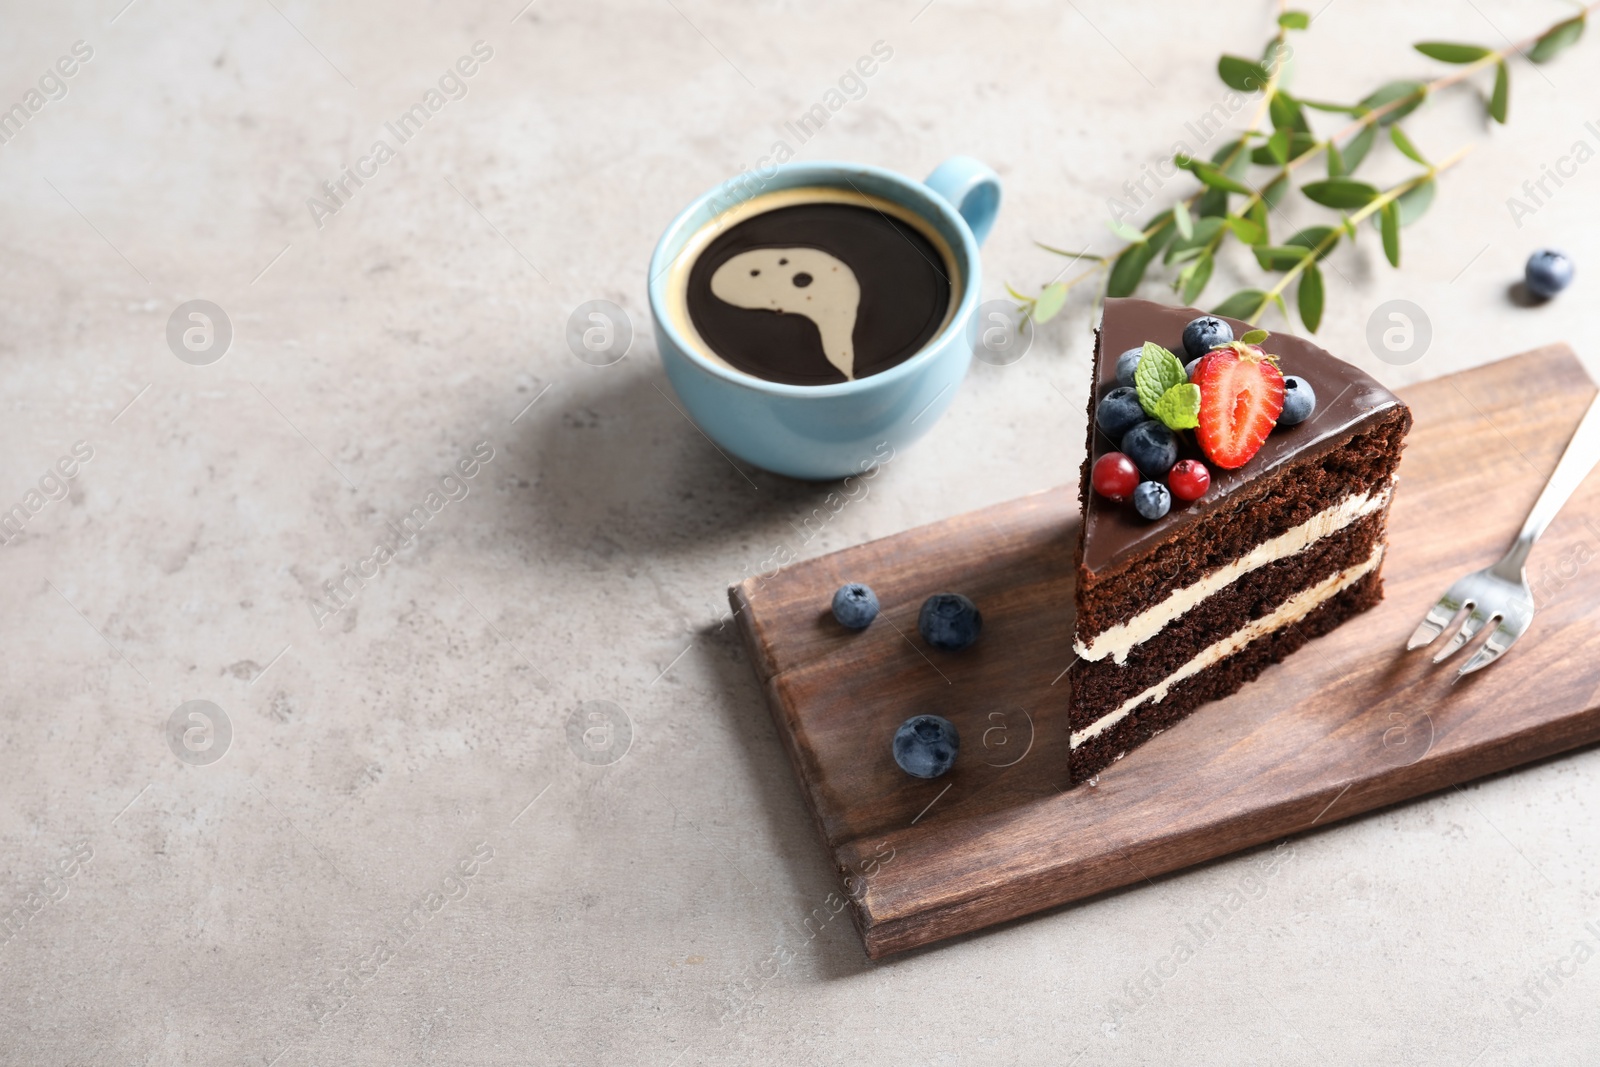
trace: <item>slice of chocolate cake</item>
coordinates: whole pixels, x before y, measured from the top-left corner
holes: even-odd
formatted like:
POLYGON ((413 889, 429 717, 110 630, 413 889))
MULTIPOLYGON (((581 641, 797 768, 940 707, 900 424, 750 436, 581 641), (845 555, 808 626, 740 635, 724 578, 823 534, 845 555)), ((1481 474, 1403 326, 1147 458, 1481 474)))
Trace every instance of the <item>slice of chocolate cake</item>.
POLYGON ((1276 332, 1263 339, 1242 321, 1195 323, 1205 313, 1133 299, 1107 300, 1096 348, 1086 456, 1079 485, 1083 518, 1078 553, 1069 768, 1073 782, 1082 782, 1205 703, 1232 693, 1268 666, 1380 600, 1386 521, 1410 410, 1371 377, 1306 341, 1276 332))

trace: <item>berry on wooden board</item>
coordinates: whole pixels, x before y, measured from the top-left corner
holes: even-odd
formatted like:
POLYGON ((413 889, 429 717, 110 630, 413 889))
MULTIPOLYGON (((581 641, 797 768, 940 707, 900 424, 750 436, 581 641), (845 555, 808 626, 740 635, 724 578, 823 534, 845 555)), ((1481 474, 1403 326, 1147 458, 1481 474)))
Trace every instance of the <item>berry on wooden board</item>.
POLYGON ((982 628, 982 617, 976 605, 964 595, 952 593, 940 593, 930 597, 925 601, 919 613, 918 626, 920 634, 929 645, 945 651, 959 651, 968 647, 977 640, 982 628))
POLYGON ((832 614, 841 625, 853 630, 862 630, 869 626, 879 613, 880 605, 875 593, 868 586, 858 583, 847 583, 836 591, 832 600, 832 614))
POLYGON ((897 728, 893 740, 892 750, 895 761, 906 773, 919 778, 936 778, 948 772, 955 762, 960 746, 959 734, 953 723, 939 715, 923 714, 908 719, 897 728))

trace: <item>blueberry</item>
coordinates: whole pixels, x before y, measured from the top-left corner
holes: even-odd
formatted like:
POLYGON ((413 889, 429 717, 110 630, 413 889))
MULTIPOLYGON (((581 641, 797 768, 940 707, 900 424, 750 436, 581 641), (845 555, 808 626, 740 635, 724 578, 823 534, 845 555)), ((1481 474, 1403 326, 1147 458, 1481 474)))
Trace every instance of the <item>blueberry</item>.
POLYGON ((1177 440, 1173 432, 1157 420, 1145 420, 1135 425, 1124 434, 1121 441, 1121 451, 1130 458, 1146 478, 1157 479, 1164 477, 1177 461, 1179 452, 1177 440))
POLYGON ((1185 371, 1188 381, 1193 382, 1196 370, 1201 357, 1192 360, 1185 365, 1185 371))
POLYGON ((1142 354, 1142 345, 1141 347, 1128 349, 1118 357, 1116 377, 1119 385, 1129 387, 1135 386, 1135 374, 1137 365, 1142 354))
POLYGON ((1315 408, 1316 398, 1313 388, 1305 379, 1294 375, 1285 375, 1284 380, 1285 389, 1283 409, 1278 418, 1277 426, 1294 426, 1306 420, 1315 408))
POLYGON ((929 645, 947 651, 958 651, 966 648, 976 641, 982 629, 981 613, 970 599, 960 594, 942 593, 929 597, 923 604, 919 614, 918 625, 920 634, 929 645))
POLYGON ((862 630, 869 626, 879 613, 880 605, 875 593, 868 586, 858 583, 848 583, 837 590, 832 599, 832 613, 840 624, 852 630, 862 630))
POLYGON ((1184 349, 1191 358, 1196 359, 1202 357, 1217 345, 1229 343, 1234 340, 1232 329, 1226 322, 1213 316, 1203 316, 1193 320, 1185 327, 1182 338, 1184 349))
POLYGON ((1099 428, 1114 440, 1119 440, 1124 433, 1134 425, 1147 417, 1140 403, 1135 389, 1128 387, 1117 387, 1107 394, 1099 403, 1096 414, 1096 422, 1099 428))
POLYGON ((898 727, 893 738, 893 754, 896 762, 907 774, 926 779, 937 778, 950 770, 956 759, 960 744, 959 734, 953 723, 940 716, 925 714, 912 717, 898 727))
POLYGON ((1136 510, 1146 519, 1154 521, 1166 515, 1170 509, 1171 501, 1170 492, 1166 486, 1156 481, 1144 481, 1136 488, 1133 495, 1133 500, 1136 510))
POLYGON ((1547 249, 1535 252, 1528 260, 1525 270, 1525 286, 1531 294, 1542 299, 1552 298, 1567 287, 1574 278, 1575 268, 1570 258, 1558 251, 1547 249))

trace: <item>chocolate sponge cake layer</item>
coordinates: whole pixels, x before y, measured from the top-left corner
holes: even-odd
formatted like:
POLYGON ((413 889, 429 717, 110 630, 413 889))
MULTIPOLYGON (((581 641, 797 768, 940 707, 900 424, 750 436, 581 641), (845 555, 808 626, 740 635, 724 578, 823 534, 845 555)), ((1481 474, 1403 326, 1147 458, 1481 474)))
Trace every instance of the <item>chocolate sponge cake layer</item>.
MULTIPOLYGON (((1079 660, 1069 672, 1074 691, 1073 712, 1087 707, 1095 718, 1100 709, 1113 708, 1169 677, 1218 637, 1236 633, 1255 620, 1266 617, 1297 592, 1368 559, 1383 540, 1386 512, 1381 510, 1359 520, 1337 536, 1322 539, 1303 552, 1252 571, 1175 620, 1151 638, 1134 646, 1120 665, 1110 656, 1095 661, 1079 660)), ((1076 730, 1092 725, 1093 717, 1081 721, 1074 716, 1071 726, 1076 730)))
POLYGON ((1182 720, 1205 703, 1226 697, 1259 676, 1262 671, 1305 645, 1308 641, 1331 631, 1350 618, 1377 605, 1382 599, 1382 577, 1375 571, 1326 602, 1301 621, 1250 644, 1245 649, 1212 668, 1176 684, 1161 702, 1144 705, 1112 728, 1069 751, 1069 778, 1075 785, 1087 781, 1134 748, 1182 720))

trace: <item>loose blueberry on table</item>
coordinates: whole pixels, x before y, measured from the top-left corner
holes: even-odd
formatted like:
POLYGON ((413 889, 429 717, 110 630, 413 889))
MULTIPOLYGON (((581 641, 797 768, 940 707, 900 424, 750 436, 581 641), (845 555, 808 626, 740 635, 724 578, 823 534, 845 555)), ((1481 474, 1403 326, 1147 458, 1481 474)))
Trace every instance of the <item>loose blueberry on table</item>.
POLYGON ((844 627, 854 630, 866 629, 878 615, 880 608, 879 601, 871 588, 861 583, 847 583, 836 591, 832 600, 832 612, 835 619, 844 627))
POLYGON ((892 749, 895 761, 906 773, 919 778, 937 778, 950 770, 956 760, 960 744, 959 734, 952 722, 940 716, 923 714, 911 718, 902 723, 895 732, 892 749))
POLYGON ((924 603, 919 613, 918 626, 920 634, 929 645, 945 651, 960 651, 970 646, 977 640, 982 628, 981 614, 973 601, 961 594, 941 593, 929 597, 924 603))
POLYGON ((1570 258, 1556 250, 1546 249, 1535 252, 1528 260, 1525 269, 1525 285, 1530 294, 1541 299, 1550 299, 1569 286, 1575 274, 1575 267, 1570 258))

